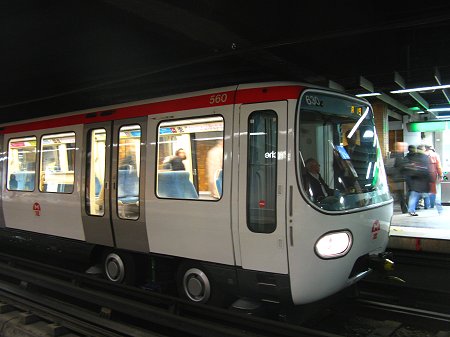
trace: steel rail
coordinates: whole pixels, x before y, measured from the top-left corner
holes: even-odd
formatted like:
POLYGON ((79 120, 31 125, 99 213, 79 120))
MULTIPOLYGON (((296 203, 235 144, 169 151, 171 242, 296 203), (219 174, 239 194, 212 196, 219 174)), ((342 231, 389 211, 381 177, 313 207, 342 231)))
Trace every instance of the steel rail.
MULTIPOLYGON (((22 296, 41 296, 46 293, 49 298, 55 298, 62 305, 57 305, 52 309, 64 311, 62 303, 77 306, 77 310, 84 309, 98 314, 104 307, 112 312, 111 320, 118 316, 122 322, 140 323, 135 328, 146 328, 150 326, 152 330, 170 331, 171 336, 177 335, 181 333, 185 336, 249 337, 258 336, 296 336, 337 337, 337 335, 293 325, 269 320, 208 306, 190 303, 179 299, 125 286, 114 285, 101 279, 95 279, 76 272, 72 272, 24 259, 2 255, 0 259, 3 263, 0 268, 0 275, 3 279, 1 287, 8 288, 10 292, 17 291, 21 283, 27 287, 21 289, 22 296)), ((103 326, 112 326, 111 321, 107 321, 103 326)), ((40 301, 35 297, 34 301, 40 301)))
POLYGON ((30 312, 38 317, 55 323, 84 336, 89 336, 94 335, 100 337, 163 337, 163 335, 154 333, 116 322, 101 317, 97 314, 94 314, 85 310, 81 310, 71 305, 42 295, 34 294, 19 288, 0 281, 0 299, 8 304, 25 312, 30 312))
POLYGON ((362 299, 358 299, 356 303, 359 308, 363 308, 368 311, 370 315, 374 315, 375 311, 391 320, 395 320, 399 317, 401 322, 413 323, 415 325, 439 327, 445 329, 450 329, 450 315, 445 313, 398 305, 362 299))

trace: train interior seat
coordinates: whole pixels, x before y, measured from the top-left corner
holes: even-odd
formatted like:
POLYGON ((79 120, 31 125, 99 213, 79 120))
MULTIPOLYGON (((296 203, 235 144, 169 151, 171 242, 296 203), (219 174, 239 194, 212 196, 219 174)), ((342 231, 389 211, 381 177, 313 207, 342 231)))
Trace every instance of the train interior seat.
POLYGON ((139 219, 139 177, 136 170, 131 168, 126 169, 118 169, 117 192, 117 197, 118 213, 120 218, 127 219, 139 219))
POLYGON ((189 179, 189 172, 185 171, 169 171, 165 172, 158 172, 158 196, 162 197, 182 199, 198 199, 198 194, 193 184, 189 179))
POLYGON ((16 172, 18 173, 14 173, 17 183, 17 189, 15 190, 21 190, 30 191, 34 190, 35 173, 33 172, 16 172))
POLYGON ((118 170, 118 186, 117 197, 120 202, 124 204, 136 204, 139 200, 139 178, 136 170, 125 170, 118 170))
POLYGON ((221 196, 222 194, 222 188, 223 174, 223 170, 217 170, 216 174, 215 175, 215 179, 218 196, 221 196))

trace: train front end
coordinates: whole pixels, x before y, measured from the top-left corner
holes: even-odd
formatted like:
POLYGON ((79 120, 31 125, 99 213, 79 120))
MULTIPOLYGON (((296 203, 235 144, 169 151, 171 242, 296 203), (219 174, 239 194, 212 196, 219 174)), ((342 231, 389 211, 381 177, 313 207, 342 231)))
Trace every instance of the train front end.
POLYGON ((301 94, 296 111, 294 134, 291 139, 295 149, 295 162, 289 166, 291 171, 288 175, 288 183, 290 187, 290 200, 288 205, 287 224, 289 269, 292 299, 295 304, 309 303, 337 292, 361 279, 370 271, 369 261, 384 252, 387 246, 393 205, 389 191, 372 109, 369 102, 341 94, 318 90, 308 89, 301 94))

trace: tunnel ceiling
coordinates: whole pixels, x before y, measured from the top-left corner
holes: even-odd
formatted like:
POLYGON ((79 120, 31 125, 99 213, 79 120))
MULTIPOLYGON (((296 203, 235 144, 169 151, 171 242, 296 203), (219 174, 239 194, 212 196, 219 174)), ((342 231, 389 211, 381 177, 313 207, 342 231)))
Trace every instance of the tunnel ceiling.
MULTIPOLYGON (((415 7, 412 2, 381 1, 337 2, 325 1, 257 1, 107 0, 101 1, 7 0, 2 2, 0 14, 2 51, 0 57, 2 68, 0 79, 0 122, 14 121, 170 94, 244 82, 282 80, 307 82, 341 89, 353 95, 375 91, 383 95, 368 100, 382 100, 388 103, 393 116, 416 115, 416 111, 449 106, 448 91, 438 90, 408 94, 392 94, 393 90, 450 83, 450 1, 430 1, 415 7)), ((439 113, 427 113, 432 118, 439 113)))

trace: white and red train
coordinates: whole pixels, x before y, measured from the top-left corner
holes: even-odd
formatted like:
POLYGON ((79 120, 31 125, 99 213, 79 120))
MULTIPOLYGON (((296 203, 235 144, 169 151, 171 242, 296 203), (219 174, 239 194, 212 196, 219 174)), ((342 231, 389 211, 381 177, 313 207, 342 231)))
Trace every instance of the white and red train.
POLYGON ((368 260, 386 249, 392 210, 392 200, 389 194, 371 107, 367 101, 325 89, 297 83, 260 83, 241 85, 165 97, 1 125, 2 164, 1 183, 0 234, 5 242, 41 242, 38 246, 52 246, 46 253, 62 256, 71 244, 86 247, 93 264, 101 265, 106 277, 113 282, 130 282, 142 268, 148 270, 154 282, 158 282, 160 266, 171 265, 181 296, 196 302, 212 302, 219 294, 228 293, 273 302, 309 303, 324 298, 354 283, 368 272, 368 260), (321 175, 333 192, 320 197, 306 175, 306 164, 312 157, 321 167, 321 175), (136 264, 145 254, 147 263, 136 264))

